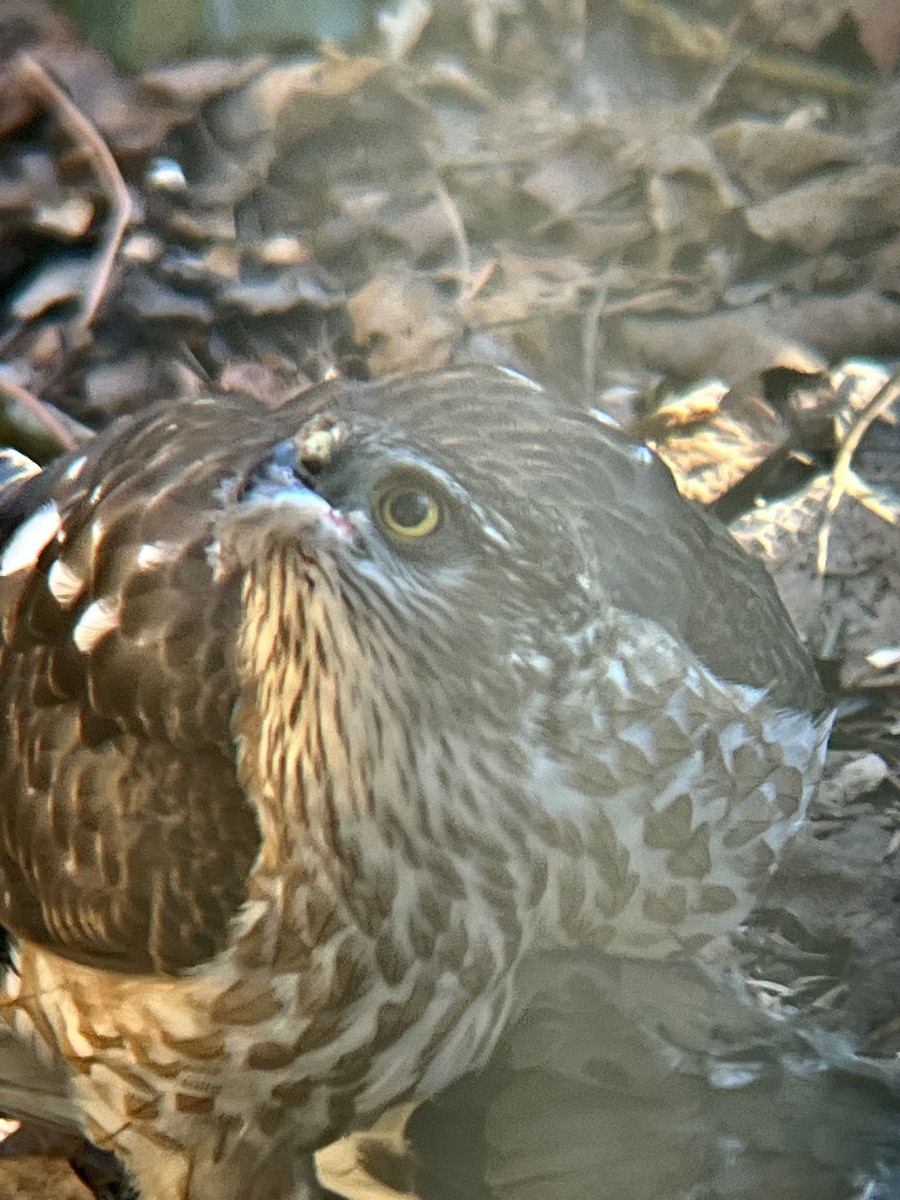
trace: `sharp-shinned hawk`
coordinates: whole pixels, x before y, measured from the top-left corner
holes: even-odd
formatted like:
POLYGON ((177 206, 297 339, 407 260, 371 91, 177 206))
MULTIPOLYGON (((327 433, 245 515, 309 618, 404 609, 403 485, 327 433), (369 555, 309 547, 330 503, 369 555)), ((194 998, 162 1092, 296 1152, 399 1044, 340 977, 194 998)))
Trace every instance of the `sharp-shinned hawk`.
POLYGON ((763 569, 740 551, 723 529, 680 498, 665 467, 594 414, 500 368, 462 368, 383 383, 327 383, 274 413, 226 396, 168 404, 117 425, 45 472, 13 471, 0 495, 0 917, 18 943, 2 1011, 13 1028, 64 1060, 85 1134, 122 1156, 146 1200, 271 1200, 308 1195, 308 1153, 397 1101, 431 1094, 486 1059, 506 1018, 516 967, 530 948, 590 944, 620 955, 688 955, 744 918, 814 787, 828 724, 816 676, 763 569))

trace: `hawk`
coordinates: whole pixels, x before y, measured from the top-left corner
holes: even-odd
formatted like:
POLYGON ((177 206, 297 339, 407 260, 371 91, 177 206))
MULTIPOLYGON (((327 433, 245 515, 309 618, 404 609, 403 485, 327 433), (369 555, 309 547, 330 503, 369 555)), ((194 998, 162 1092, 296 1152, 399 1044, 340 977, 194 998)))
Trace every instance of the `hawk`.
POLYGON ((0 917, 16 943, 1 1010, 10 1027, 64 1067, 83 1133, 122 1158, 145 1200, 277 1200, 315 1195, 310 1152, 399 1101, 430 1095, 487 1059, 508 1014, 517 966, 532 948, 586 945, 645 959, 691 954, 745 917, 815 786, 829 722, 815 672, 766 576, 705 513, 681 500, 664 465, 594 414, 503 368, 459 368, 380 383, 328 382, 273 413, 237 397, 209 397, 147 409, 41 473, 25 464, 0 492, 0 917))

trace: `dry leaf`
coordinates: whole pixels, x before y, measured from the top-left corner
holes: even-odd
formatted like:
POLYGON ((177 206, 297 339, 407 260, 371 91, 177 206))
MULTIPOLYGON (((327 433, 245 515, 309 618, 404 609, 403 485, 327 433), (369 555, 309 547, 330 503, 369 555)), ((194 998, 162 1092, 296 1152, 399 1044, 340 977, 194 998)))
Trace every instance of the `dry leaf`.
POLYGON ((369 360, 376 374, 405 370, 422 370, 443 365, 449 360, 454 338, 461 326, 453 305, 442 299, 435 286, 405 266, 386 267, 368 284, 349 299, 348 308, 356 343, 369 349, 369 360))
POLYGON ((750 229, 758 236, 772 241, 785 243, 810 254, 818 253, 835 243, 865 237, 877 238, 895 232, 900 222, 900 168, 880 164, 849 169, 829 178, 806 183, 747 209, 745 216, 750 229))
POLYGON ((811 128, 798 128, 775 122, 742 119, 716 129, 712 135, 712 143, 730 171, 755 199, 764 199, 776 195, 803 177, 826 167, 851 162, 860 152, 851 138, 811 128))

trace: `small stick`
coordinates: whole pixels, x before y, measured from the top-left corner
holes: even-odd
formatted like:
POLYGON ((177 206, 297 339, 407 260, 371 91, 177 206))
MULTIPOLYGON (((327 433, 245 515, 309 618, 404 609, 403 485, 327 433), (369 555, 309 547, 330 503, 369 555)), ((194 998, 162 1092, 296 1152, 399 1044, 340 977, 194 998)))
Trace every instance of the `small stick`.
POLYGON ((456 204, 441 180, 437 179, 434 185, 434 192, 449 223, 458 258, 460 276, 459 291, 461 299, 465 300, 471 298, 472 276, 472 268, 470 251, 464 223, 456 204))
POLYGON ((828 548, 834 516, 841 499, 849 486, 852 459, 865 433, 877 418, 886 413, 900 395, 900 371, 889 379, 859 412, 838 451, 832 472, 832 486, 827 500, 825 516, 818 540, 817 569, 820 575, 824 575, 827 567, 828 548))
POLYGON ((66 450, 76 450, 80 443, 47 404, 23 386, 7 378, 0 372, 0 393, 4 393, 19 403, 35 416, 40 423, 56 438, 62 448, 66 450))
POLYGON ((108 287, 117 254, 133 213, 132 202, 126 185, 108 145, 99 132, 39 62, 27 53, 19 53, 17 60, 17 69, 38 96, 44 100, 76 141, 82 145, 107 191, 111 202, 111 212, 107 231, 100 245, 93 281, 83 297, 78 324, 79 330, 87 330, 92 324, 108 287))

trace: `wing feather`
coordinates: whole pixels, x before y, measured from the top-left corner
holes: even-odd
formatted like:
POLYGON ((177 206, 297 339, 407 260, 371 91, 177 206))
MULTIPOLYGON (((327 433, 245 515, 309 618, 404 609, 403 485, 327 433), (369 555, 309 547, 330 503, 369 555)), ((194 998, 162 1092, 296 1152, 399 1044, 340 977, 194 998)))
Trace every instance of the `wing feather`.
POLYGON ((226 945, 231 921, 245 899, 248 875, 260 843, 256 817, 236 778, 230 721, 237 688, 231 657, 240 601, 237 581, 213 580, 206 554, 222 479, 247 467, 273 435, 261 412, 249 404, 225 401, 213 406, 195 403, 153 412, 125 430, 114 429, 44 475, 13 474, 0 494, 0 525, 8 541, 40 506, 56 504, 62 528, 27 565, 0 578, 0 703, 8 716, 0 729, 0 919, 13 931, 78 961, 128 972, 178 972, 204 961, 226 945), (87 462, 66 471, 84 453, 87 462))

